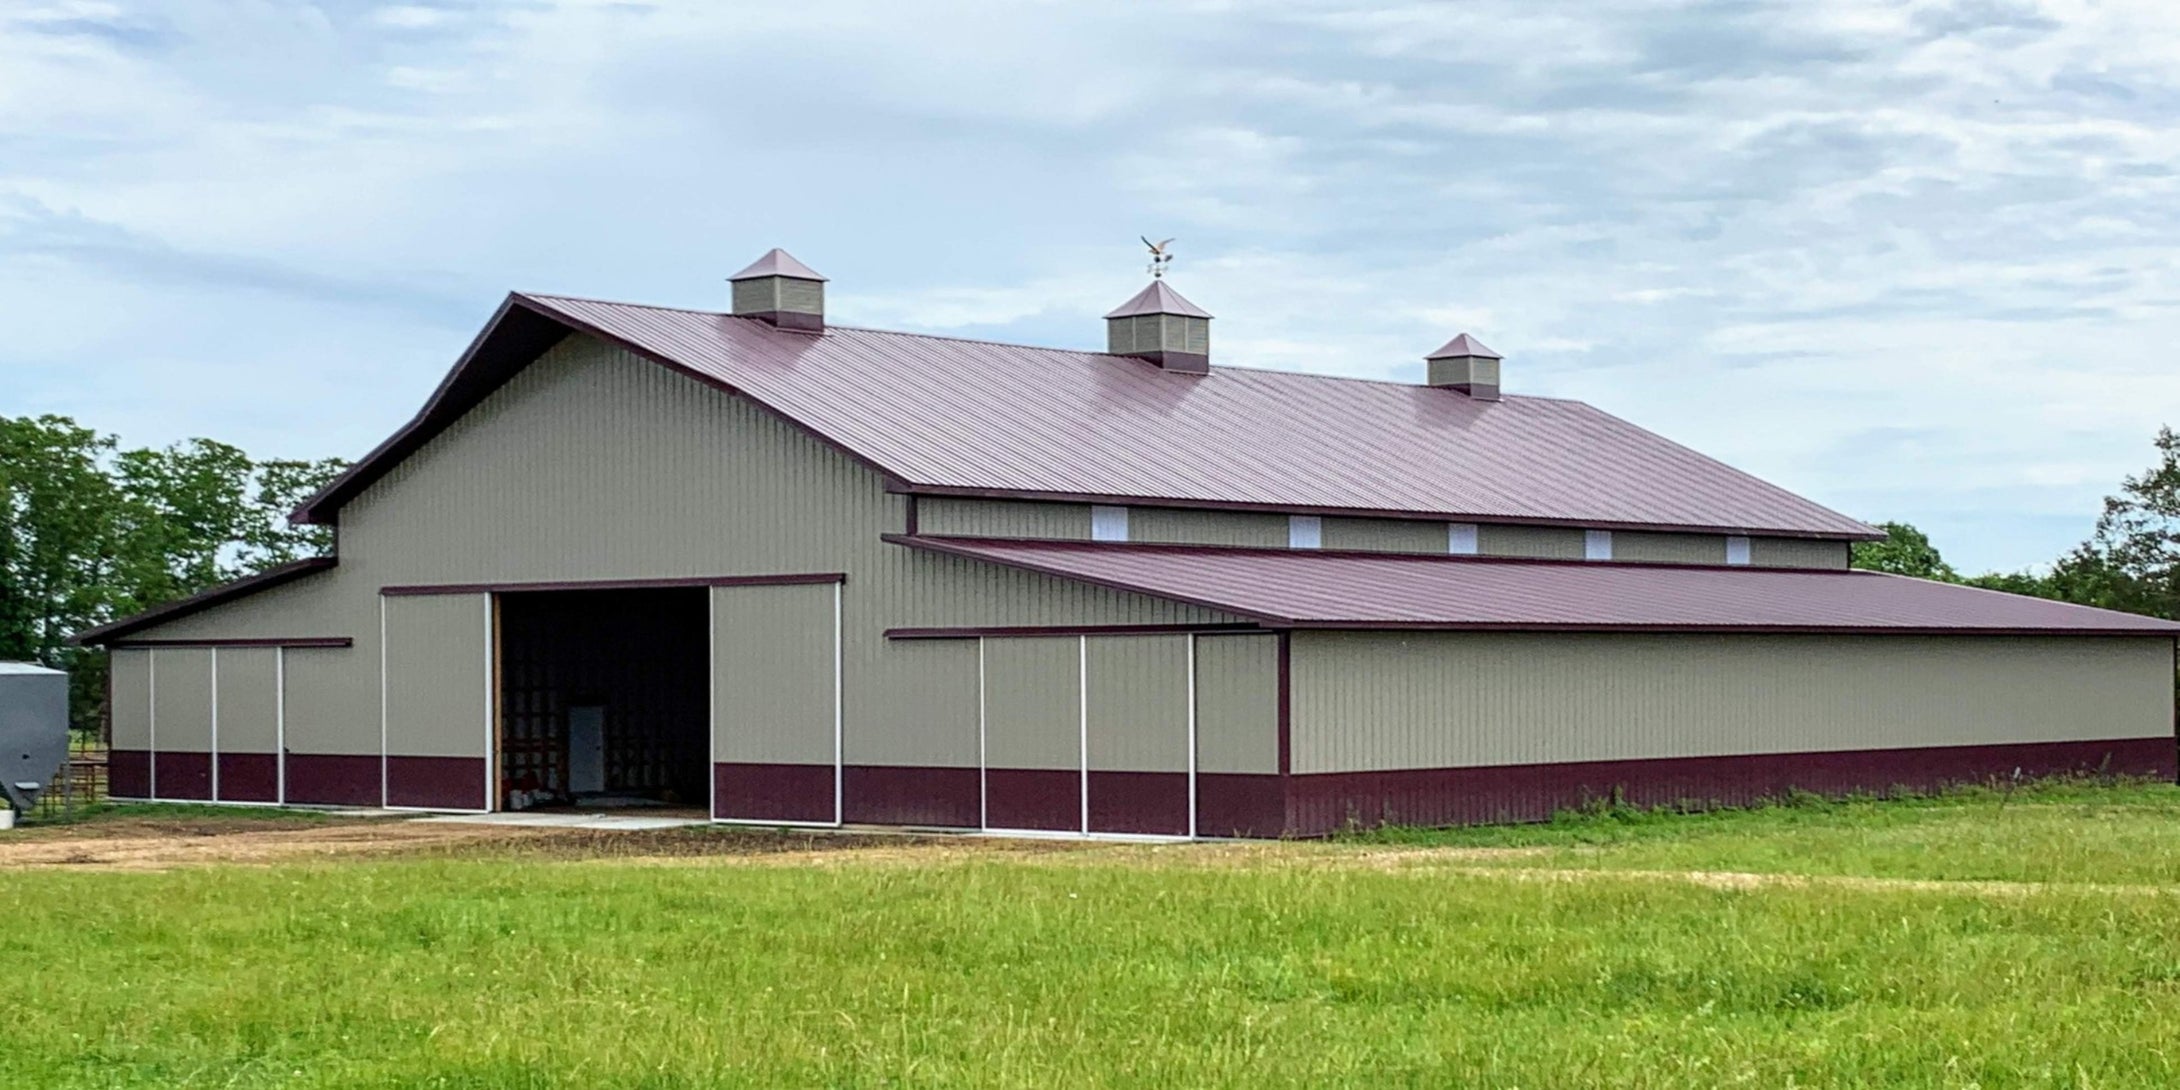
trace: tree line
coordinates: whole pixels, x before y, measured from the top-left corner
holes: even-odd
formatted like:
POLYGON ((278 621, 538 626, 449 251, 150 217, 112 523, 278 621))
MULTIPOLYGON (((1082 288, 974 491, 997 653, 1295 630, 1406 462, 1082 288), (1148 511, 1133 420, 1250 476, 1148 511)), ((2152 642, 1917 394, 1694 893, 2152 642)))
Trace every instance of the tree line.
POLYGON ((2156 463, 2142 473, 2125 477, 2117 493, 2108 497, 2090 538, 2055 560, 2047 570, 1965 576, 1951 566, 1923 532, 1906 522, 1879 523, 1888 539, 1854 545, 1852 566, 2172 619, 2180 619, 2180 436, 2167 426, 2155 437, 2156 463))
POLYGON ((67 643, 73 633, 293 560, 331 551, 330 528, 288 524, 288 512, 346 467, 341 460, 254 459, 237 447, 201 437, 159 448, 123 448, 117 440, 64 416, 0 417, 0 660, 32 661, 71 671, 73 719, 79 730, 97 726, 102 718, 106 670, 104 653, 67 643))

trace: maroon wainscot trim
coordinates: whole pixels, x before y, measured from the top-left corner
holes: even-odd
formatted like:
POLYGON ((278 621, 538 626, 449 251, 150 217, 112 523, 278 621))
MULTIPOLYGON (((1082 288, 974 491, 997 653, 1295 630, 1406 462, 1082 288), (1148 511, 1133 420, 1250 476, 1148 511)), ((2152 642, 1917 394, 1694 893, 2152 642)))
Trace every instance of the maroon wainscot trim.
POLYGON ((1697 809, 1748 804, 1798 791, 1830 795, 1933 790, 1947 785, 2031 777, 2090 772, 2174 779, 2180 759, 2172 738, 1892 749, 1299 775, 1289 778, 1290 833, 1319 836, 1345 827, 1387 824, 1436 825, 1546 820, 1556 812, 1610 799, 1637 806, 1684 806, 1697 809))
POLYGON ((1189 780, 1186 773, 1091 770, 1088 775, 1090 832, 1182 836, 1188 835, 1189 780))
POLYGON ((115 749, 108 753, 108 792, 110 797, 121 799, 142 800, 151 798, 151 753, 147 750, 125 750, 115 749))
POLYGON ((835 768, 832 764, 720 763, 714 765, 714 817, 722 819, 830 824, 835 820, 835 768))
POLYGON ((985 780, 987 818, 990 829, 1080 831, 1082 827, 1082 773, 1077 770, 994 769, 986 769, 985 780))
POLYGON ((212 754, 204 752, 162 751, 153 750, 153 782, 160 800, 208 801, 212 799, 212 754))
POLYGON ((390 806, 429 809, 482 810, 487 808, 486 762, 484 758, 389 755, 386 760, 386 803, 390 806))
POLYGON ((1272 774, 1224 774, 1199 772, 1197 788, 1197 834, 1205 838, 1244 837, 1269 838, 1281 836, 1287 825, 1285 781, 1280 776, 1272 774))
POLYGON ((843 820, 849 823, 975 829, 981 821, 981 776, 978 768, 869 766, 850 765, 843 768, 844 802, 843 820))
POLYGON ((296 804, 376 807, 382 804, 382 764, 379 755, 339 755, 287 753, 284 758, 286 767, 286 802, 296 804))
POLYGON ((221 752, 217 755, 218 779, 218 794, 220 801, 268 803, 278 802, 278 756, 270 753, 221 752))

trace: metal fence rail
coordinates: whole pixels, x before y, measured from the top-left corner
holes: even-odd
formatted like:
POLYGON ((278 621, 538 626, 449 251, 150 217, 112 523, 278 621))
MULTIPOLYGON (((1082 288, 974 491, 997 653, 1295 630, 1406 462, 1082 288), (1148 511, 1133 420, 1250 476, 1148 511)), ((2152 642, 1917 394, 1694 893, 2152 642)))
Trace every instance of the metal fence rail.
POLYGON ((108 792, 108 745, 93 732, 71 731, 68 755, 48 789, 40 798, 30 816, 43 819, 57 819, 71 817, 106 800, 108 792))

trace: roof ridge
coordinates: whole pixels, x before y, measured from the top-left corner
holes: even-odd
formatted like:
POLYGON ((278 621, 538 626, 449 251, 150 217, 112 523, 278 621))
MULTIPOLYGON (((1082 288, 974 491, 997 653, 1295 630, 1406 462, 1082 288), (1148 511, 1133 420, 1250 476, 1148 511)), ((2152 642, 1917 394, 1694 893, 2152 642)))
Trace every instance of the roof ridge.
MULTIPOLYGON (((840 323, 827 323, 827 329, 885 336, 908 337, 1011 349, 1126 360, 1132 357, 1097 351, 912 330, 895 329, 840 323)), ((1414 389, 1428 388, 1413 382, 1246 364, 1222 363, 1212 371, 1235 370, 1329 381, 1359 383, 1414 389)), ((517 291, 518 295, 531 299, 595 304, 718 317, 741 317, 722 311, 632 302, 584 296, 573 296, 539 292, 517 291)), ((1532 401, 1595 406, 1579 398, 1535 394, 1507 393, 1502 396, 1505 401, 1532 401)))

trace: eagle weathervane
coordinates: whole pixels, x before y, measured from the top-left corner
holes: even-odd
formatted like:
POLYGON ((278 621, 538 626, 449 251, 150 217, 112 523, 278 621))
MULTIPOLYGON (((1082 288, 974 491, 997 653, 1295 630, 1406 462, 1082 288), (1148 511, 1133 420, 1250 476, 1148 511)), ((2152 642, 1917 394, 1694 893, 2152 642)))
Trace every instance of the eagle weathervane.
POLYGON ((1154 243, 1145 236, 1139 236, 1150 252, 1151 258, 1148 270, 1154 279, 1162 279, 1163 273, 1174 257, 1168 249, 1175 239, 1171 238, 1154 243))

